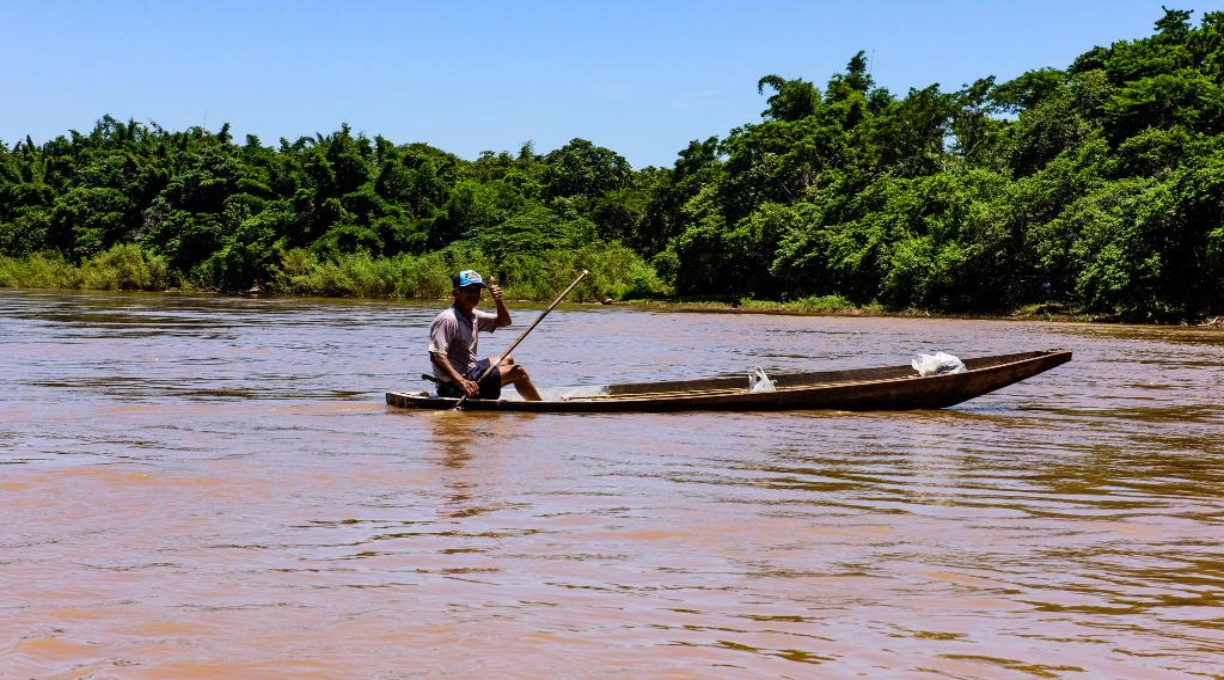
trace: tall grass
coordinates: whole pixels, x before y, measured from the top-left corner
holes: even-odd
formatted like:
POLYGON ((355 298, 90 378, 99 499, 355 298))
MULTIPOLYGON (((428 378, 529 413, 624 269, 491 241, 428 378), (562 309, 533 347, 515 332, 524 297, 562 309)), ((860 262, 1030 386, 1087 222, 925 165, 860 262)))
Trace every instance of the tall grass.
MULTIPOLYGON (((554 297, 585 268, 591 273, 570 297, 577 301, 656 297, 670 292, 651 266, 625 246, 595 242, 578 249, 552 249, 529 253, 515 253, 496 263, 470 243, 460 242, 433 253, 376 258, 363 253, 341 255, 327 260, 303 248, 284 251, 262 288, 271 294, 377 298, 445 298, 451 293, 451 276, 460 269, 475 269, 486 276, 495 276, 509 299, 546 300, 554 297)), ((189 277, 169 270, 165 259, 134 244, 120 244, 77 265, 56 254, 36 254, 23 258, 0 257, 0 287, 162 291, 172 287, 189 287, 189 277)))
POLYGON ((666 294, 668 290, 649 265, 629 249, 617 244, 596 243, 577 249, 553 249, 530 253, 515 253, 496 263, 468 243, 460 243, 443 250, 418 256, 406 255, 376 259, 364 254, 344 255, 324 261, 308 251, 298 249, 285 251, 268 287, 268 291, 282 294, 369 297, 442 298, 450 294, 452 274, 461 269, 475 269, 487 277, 495 277, 510 299, 546 300, 554 297, 585 268, 592 273, 574 290, 571 300, 582 301, 644 297, 666 294))
POLYGON ((449 268, 443 254, 435 253, 420 256, 404 255, 376 259, 364 253, 342 255, 334 259, 322 260, 309 251, 294 249, 283 253, 268 285, 268 291, 276 294, 352 297, 443 297, 451 288, 449 268))
POLYGON ((670 290, 660 279, 653 268, 626 246, 596 242, 577 249, 554 249, 535 254, 514 254, 494 266, 500 282, 505 286, 507 296, 517 299, 546 300, 553 298, 584 269, 591 272, 570 295, 573 301, 595 301, 655 297, 669 294, 670 290))
POLYGON ((53 288, 104 290, 143 290, 156 291, 165 290, 169 283, 167 263, 162 257, 143 250, 135 244, 120 244, 77 265, 66 260, 57 254, 37 253, 24 258, 0 257, 0 287, 53 288))
POLYGON ((79 276, 79 269, 56 254, 47 254, 37 253, 23 258, 0 257, 0 287, 51 288, 78 288, 79 276))

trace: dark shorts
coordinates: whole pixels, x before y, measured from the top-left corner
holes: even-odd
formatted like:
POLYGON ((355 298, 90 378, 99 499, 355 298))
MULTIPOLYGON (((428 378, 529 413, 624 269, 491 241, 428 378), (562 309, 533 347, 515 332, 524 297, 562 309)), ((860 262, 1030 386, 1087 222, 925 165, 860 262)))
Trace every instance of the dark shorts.
MULTIPOLYGON (((485 399, 499 399, 501 392, 500 370, 492 373, 482 382, 478 383, 479 393, 476 398, 485 399)), ((468 380, 475 381, 491 366, 488 358, 477 361, 463 376, 468 380)), ((445 382, 438 385, 438 396, 450 398, 459 398, 463 396, 463 392, 456 384, 449 382, 445 382)))

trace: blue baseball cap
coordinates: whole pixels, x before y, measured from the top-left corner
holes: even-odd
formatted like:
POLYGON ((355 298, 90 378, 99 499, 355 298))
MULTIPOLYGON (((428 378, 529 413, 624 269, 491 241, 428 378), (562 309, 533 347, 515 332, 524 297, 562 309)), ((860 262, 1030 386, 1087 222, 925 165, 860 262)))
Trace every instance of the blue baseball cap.
POLYGON ((476 285, 483 288, 487 287, 480 274, 473 270, 464 270, 453 276, 453 283, 455 287, 464 287, 472 285, 476 285))

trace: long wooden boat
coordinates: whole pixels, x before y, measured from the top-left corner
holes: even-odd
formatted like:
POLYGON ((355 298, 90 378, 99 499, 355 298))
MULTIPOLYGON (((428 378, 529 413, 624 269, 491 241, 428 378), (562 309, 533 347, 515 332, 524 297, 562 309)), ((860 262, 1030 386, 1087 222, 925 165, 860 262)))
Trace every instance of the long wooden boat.
MULTIPOLYGON (((700 410, 745 411, 770 411, 820 409, 849 410, 901 410, 945 408, 1002 388, 1071 361, 1072 353, 1065 350, 1050 350, 966 359, 966 372, 921 376, 910 365, 863 369, 770 375, 776 389, 771 392, 750 392, 747 376, 614 385, 591 388, 584 394, 582 388, 570 388, 568 396, 537 401, 468 399, 463 405, 463 410, 576 413, 638 412, 666 412, 700 410)), ((388 392, 385 397, 388 405, 405 408, 442 410, 455 408, 458 399, 439 397, 428 392, 388 392)))

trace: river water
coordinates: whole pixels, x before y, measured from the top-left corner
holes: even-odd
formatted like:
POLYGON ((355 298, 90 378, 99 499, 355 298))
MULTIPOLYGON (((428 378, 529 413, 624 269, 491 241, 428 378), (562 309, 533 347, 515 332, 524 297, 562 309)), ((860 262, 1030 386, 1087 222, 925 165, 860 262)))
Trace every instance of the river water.
MULTIPOLYGON (((1076 351, 1072 363, 950 410, 902 413, 797 412, 772 414, 552 415, 396 411, 382 402, 387 389, 422 389, 426 328, 441 304, 0 291, 0 678, 291 678, 541 677, 796 678, 822 677, 1097 678, 1224 677, 1224 333, 1189 329, 955 320, 662 313, 619 308, 561 307, 515 352, 542 387, 717 375, 904 364, 915 351, 945 350, 963 357, 1060 347, 1076 351)), ((514 327, 483 338, 482 353, 497 353, 518 335, 514 327)), ((512 306, 520 329, 539 311, 512 306)))

